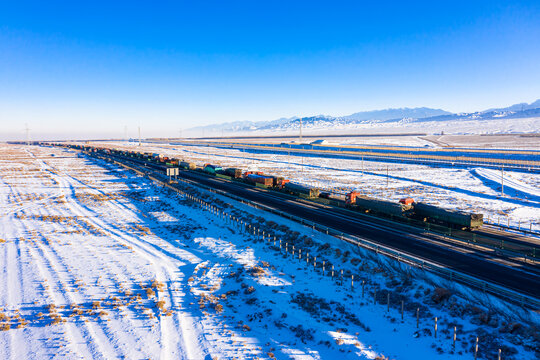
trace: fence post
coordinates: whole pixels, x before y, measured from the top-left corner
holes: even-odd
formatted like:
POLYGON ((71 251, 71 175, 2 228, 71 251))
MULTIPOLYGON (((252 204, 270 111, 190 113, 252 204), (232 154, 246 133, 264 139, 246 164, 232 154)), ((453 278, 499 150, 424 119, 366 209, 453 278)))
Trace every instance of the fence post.
POLYGON ((476 360, 477 359, 478 351, 478 347, 479 339, 477 335, 475 343, 474 355, 474 359, 476 360))
POLYGON ((435 317, 434 322, 434 336, 436 339, 437 335, 437 321, 438 321, 437 317, 435 317))
POLYGON ((416 327, 419 328, 419 310, 421 309, 417 308, 416 319, 417 320, 416 323, 416 327))

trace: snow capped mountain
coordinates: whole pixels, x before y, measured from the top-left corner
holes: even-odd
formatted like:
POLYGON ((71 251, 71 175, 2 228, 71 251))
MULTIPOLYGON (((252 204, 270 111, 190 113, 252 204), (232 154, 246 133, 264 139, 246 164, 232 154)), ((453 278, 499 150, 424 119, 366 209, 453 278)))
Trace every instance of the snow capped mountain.
POLYGON ((367 121, 378 120, 382 121, 398 119, 409 118, 417 119, 435 116, 447 115, 452 113, 439 109, 434 109, 423 107, 420 108, 399 108, 395 109, 391 108, 390 109, 370 111, 354 113, 345 117, 347 119, 358 121, 367 121))
MULTIPOLYGON (((396 123, 403 124, 419 122, 440 122, 458 120, 479 120, 502 119, 540 117, 540 99, 529 104, 525 103, 515 104, 505 108, 490 109, 476 112, 455 114, 444 110, 424 107, 414 108, 393 108, 380 110, 359 112, 350 115, 339 117, 327 115, 318 115, 301 118, 303 129, 320 129, 353 126, 361 124, 396 123)), ((300 117, 293 117, 267 121, 242 121, 197 127, 187 130, 191 132, 201 132, 209 134, 223 132, 278 131, 294 130, 300 127, 300 117)))

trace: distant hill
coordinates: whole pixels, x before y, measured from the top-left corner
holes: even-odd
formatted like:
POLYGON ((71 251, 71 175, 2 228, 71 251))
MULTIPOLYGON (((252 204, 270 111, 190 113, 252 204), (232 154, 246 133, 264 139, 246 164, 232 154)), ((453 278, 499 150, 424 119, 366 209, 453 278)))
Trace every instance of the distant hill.
POLYGON ((452 114, 451 113, 440 109, 435 109, 422 107, 420 108, 403 108, 378 110, 361 112, 356 113, 343 117, 346 119, 357 121, 373 121, 378 120, 382 121, 394 119, 412 118, 419 119, 429 117, 452 114))
MULTIPOLYGON (((306 129, 318 129, 353 126, 359 124, 398 122, 404 123, 417 122, 462 120, 483 120, 508 118, 540 117, 540 99, 529 104, 525 103, 515 104, 505 108, 499 108, 469 113, 452 113, 444 110, 424 107, 412 108, 394 108, 379 110, 359 112, 350 115, 339 117, 327 115, 321 115, 302 117, 302 127, 306 129)), ((278 131, 294 130, 300 128, 300 117, 293 117, 267 121, 244 121, 216 124, 188 129, 191 132, 206 132, 207 134, 223 132, 278 131)))

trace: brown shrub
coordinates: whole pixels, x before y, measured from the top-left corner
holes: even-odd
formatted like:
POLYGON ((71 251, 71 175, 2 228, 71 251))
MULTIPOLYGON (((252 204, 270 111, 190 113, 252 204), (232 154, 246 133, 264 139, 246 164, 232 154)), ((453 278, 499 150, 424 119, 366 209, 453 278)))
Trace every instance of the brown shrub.
POLYGON ((155 296, 155 292, 150 288, 148 288, 145 290, 148 298, 155 296))
POLYGON ((431 299, 437 304, 438 304, 448 299, 453 294, 448 289, 437 287, 431 296, 431 299))
POLYGON ((156 307, 162 311, 163 313, 165 310, 165 301, 163 300, 161 300, 156 303, 156 307))

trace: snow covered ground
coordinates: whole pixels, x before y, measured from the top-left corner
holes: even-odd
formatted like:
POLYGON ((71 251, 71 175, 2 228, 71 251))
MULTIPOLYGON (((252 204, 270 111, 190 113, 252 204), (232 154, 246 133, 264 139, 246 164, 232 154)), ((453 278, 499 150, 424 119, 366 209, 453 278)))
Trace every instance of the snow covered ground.
MULTIPOLYGON (((413 133, 432 134, 461 134, 472 134, 476 135, 489 134, 512 134, 537 133, 540 128, 540 117, 530 117, 528 118, 507 118, 485 119, 467 119, 428 121, 404 119, 403 120, 382 122, 376 121, 367 121, 363 123, 345 124, 336 123, 330 124, 326 122, 322 126, 309 124, 304 124, 303 129, 304 135, 317 135, 344 134, 348 135, 357 134, 409 134, 413 133)), ((226 136, 261 136, 298 135, 299 124, 294 129, 288 128, 269 130, 261 130, 225 133, 226 136)), ((206 136, 222 136, 221 130, 216 132, 206 132, 206 136)), ((187 136, 205 136, 198 131, 188 132, 187 136)))
POLYGON ((392 359, 472 359, 475 339, 479 336, 479 358, 494 358, 498 349, 502 349, 504 359, 534 359, 538 354, 538 331, 531 326, 537 323, 534 316, 511 311, 502 314, 487 306, 488 298, 478 303, 471 303, 453 291, 432 285, 437 282, 418 275, 403 265, 386 260, 294 223, 195 189, 185 190, 193 198, 207 200, 214 206, 271 235, 270 239, 248 234, 236 224, 200 206, 189 198, 175 193, 133 173, 105 163, 78 157, 72 151, 38 147, 0 146, 0 359, 92 358, 213 359, 275 358, 318 359, 381 359, 386 356, 392 359), (451 346, 454 326, 458 335, 455 349, 451 346), (330 277, 332 264, 335 268, 334 278, 330 277), (324 260, 326 268, 323 275, 321 265, 324 260), (438 333, 434 337, 436 316, 438 333), (420 316, 417 329, 417 308, 420 316))
MULTIPOLYGON (((423 165, 386 163, 382 162, 318 157, 302 157, 291 155, 243 152, 239 150, 208 147, 178 146, 143 144, 142 148, 147 151, 188 159, 201 165, 205 163, 215 163, 230 167, 238 167, 248 170, 259 170, 269 174, 280 175, 295 182, 302 183, 328 190, 344 193, 354 189, 366 195, 398 202, 401 197, 411 197, 416 200, 448 208, 483 213, 486 222, 540 231, 540 174, 523 172, 504 171, 504 197, 501 193, 501 172, 479 168, 456 168, 434 167, 423 165)), ((132 149, 138 147, 133 144, 113 143, 114 146, 132 149)))

